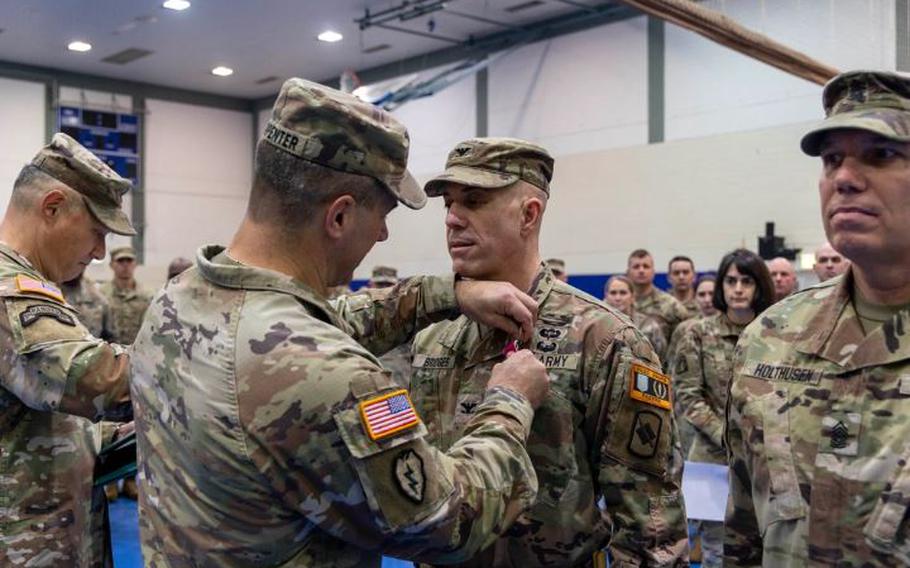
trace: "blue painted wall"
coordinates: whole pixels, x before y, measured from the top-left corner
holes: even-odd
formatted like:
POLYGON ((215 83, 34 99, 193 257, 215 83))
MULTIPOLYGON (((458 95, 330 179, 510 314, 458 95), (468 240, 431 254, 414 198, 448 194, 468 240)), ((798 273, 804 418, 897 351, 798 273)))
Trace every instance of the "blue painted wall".
MULTIPOLYGON (((592 274, 588 275, 569 275, 569 284, 592 295, 597 298, 603 298, 603 290, 607 281, 612 274, 592 274)), ((666 273, 656 273, 654 282, 657 287, 663 290, 668 290, 670 286, 666 273)), ((366 285, 367 280, 361 279, 359 280, 353 280, 350 285, 351 289, 355 291, 366 285)))

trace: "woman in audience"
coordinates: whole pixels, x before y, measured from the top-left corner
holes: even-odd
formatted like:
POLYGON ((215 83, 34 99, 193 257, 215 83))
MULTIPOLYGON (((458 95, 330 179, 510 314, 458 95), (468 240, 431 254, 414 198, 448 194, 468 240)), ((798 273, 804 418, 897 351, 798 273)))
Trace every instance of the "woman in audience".
MULTIPOLYGON (((733 350, 743 329, 774 301, 774 287, 765 262, 749 250, 738 249, 724 256, 717 271, 719 284, 715 286, 712 301, 717 311, 714 315, 699 318, 685 329, 675 349, 672 373, 679 419, 688 421, 695 428, 695 436, 688 454, 689 461, 726 464, 726 458, 722 443, 727 388, 732 376, 733 350)), ((723 565, 723 522, 693 521, 697 532, 701 535, 704 567, 708 568, 723 565)))
POLYGON ((700 310, 700 315, 704 317, 713 315, 717 313, 717 309, 713 306, 713 297, 716 281, 716 277, 712 274, 705 274, 698 279, 695 288, 695 297, 700 310))
POLYGON ((667 343, 659 322, 656 318, 634 311, 634 289, 631 281, 625 275, 615 275, 608 280, 605 289, 605 299, 607 303, 627 316, 633 323, 647 338, 662 361, 666 355, 667 343))

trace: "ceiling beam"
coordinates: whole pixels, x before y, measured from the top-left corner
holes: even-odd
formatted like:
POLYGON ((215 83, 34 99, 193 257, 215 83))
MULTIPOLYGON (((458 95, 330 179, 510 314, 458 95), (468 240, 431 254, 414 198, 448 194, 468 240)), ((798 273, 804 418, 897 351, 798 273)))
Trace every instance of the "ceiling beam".
MULTIPOLYGON (((457 45, 418 55, 359 71, 357 75, 364 84, 374 83, 398 76, 422 71, 426 69, 479 57, 514 47, 518 45, 533 43, 627 19, 642 16, 642 12, 619 2, 609 1, 583 10, 525 25, 519 29, 501 31, 477 38, 473 38, 457 45)), ((271 108, 278 93, 255 100, 256 110, 271 108)), ((320 83, 337 88, 340 79, 336 76, 323 79, 320 83)))
POLYGON ((8 78, 39 82, 47 84, 114 93, 149 99, 156 99, 244 112, 252 112, 254 100, 213 94, 140 82, 95 76, 51 68, 4 61, 0 61, 0 76, 8 78))

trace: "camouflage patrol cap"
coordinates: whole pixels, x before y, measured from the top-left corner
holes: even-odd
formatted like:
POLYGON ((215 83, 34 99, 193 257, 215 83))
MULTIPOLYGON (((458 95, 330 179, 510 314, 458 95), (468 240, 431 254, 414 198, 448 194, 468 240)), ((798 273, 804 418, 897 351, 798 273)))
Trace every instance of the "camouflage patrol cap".
POLYGON ((137 256, 133 247, 129 246, 123 246, 112 249, 110 253, 112 263, 121 259, 132 259, 136 260, 137 256))
POLYGON ((397 269, 387 266, 378 265, 373 268, 370 280, 371 285, 393 285, 398 283, 398 276, 397 269))
POLYGON ((97 157, 65 133, 56 133, 49 144, 40 150, 30 164, 82 195, 88 208, 97 220, 113 233, 124 235, 135 235, 136 232, 122 208, 122 195, 131 188, 131 183, 120 176, 97 157))
POLYGON ((544 148, 523 140, 508 138, 474 138, 459 143, 448 155, 445 172, 437 176, 425 185, 425 190, 428 196, 439 196, 446 184, 455 183, 473 187, 492 189, 506 187, 520 180, 525 181, 549 194, 549 183, 552 177, 554 160, 544 148))
POLYGON ((559 274, 565 274, 566 270, 566 266, 564 260, 556 258, 550 258, 545 261, 545 265, 552 271, 559 274))
POLYGON ((801 146, 803 152, 811 156, 818 156, 825 134, 835 129, 855 129, 868 131, 893 140, 904 142, 910 141, 910 75, 895 72, 858 70, 840 74, 827 83, 822 94, 826 118, 802 137, 801 146))
POLYGON ((410 142, 406 128, 387 112, 352 95, 299 78, 291 78, 284 83, 273 107, 272 114, 265 131, 263 141, 298 157, 340 171, 373 178, 405 205, 418 210, 426 204, 426 196, 415 179, 406 169, 410 142))

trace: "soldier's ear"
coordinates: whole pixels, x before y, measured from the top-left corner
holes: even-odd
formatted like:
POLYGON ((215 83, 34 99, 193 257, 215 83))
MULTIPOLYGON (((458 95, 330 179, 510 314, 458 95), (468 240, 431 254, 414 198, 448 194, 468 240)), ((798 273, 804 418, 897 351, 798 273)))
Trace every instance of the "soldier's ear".
POLYGON ((62 191, 58 189, 52 189, 46 193, 41 199, 39 203, 42 217, 50 219, 59 217, 66 207, 68 196, 62 191))
POLYGON ((354 228, 354 207, 357 203, 351 195, 342 195, 330 202, 325 211, 323 219, 324 230, 329 237, 336 240, 342 238, 345 232, 354 228))
POLYGON ((539 228, 544 208, 543 201, 536 197, 530 197, 525 199, 522 205, 521 218, 521 233, 527 234, 539 228))

